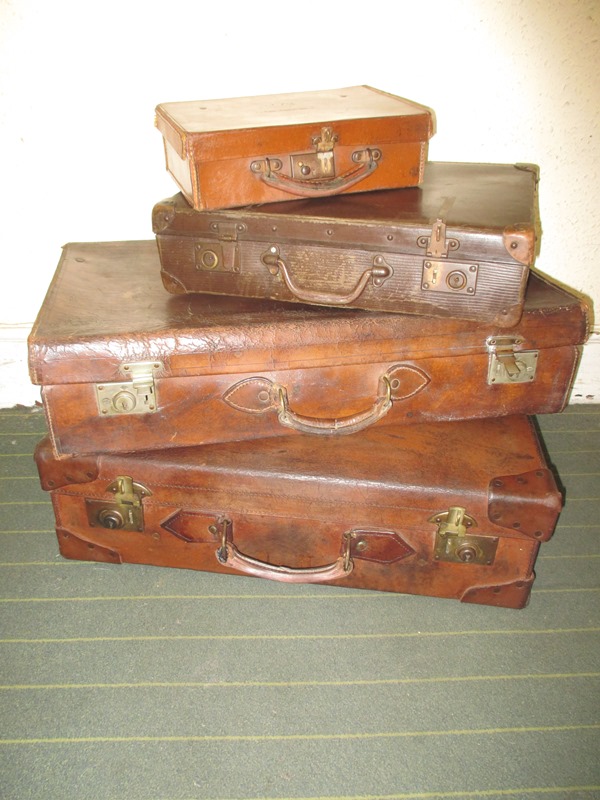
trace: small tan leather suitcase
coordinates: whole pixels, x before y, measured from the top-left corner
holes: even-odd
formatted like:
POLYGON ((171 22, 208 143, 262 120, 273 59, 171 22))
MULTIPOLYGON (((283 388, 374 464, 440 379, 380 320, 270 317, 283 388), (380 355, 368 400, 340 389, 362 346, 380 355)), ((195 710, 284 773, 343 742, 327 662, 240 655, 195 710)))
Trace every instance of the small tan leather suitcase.
POLYGON ((118 563, 128 562, 260 577, 289 582, 314 583, 445 597, 468 602, 520 608, 526 604, 534 578, 533 569, 540 542, 551 537, 561 506, 561 497, 542 455, 536 433, 527 416, 507 418, 372 429, 343 439, 317 440, 303 436, 132 454, 114 454, 56 459, 48 438, 37 447, 36 458, 43 488, 51 492, 60 551, 67 558, 118 563))
POLYGON ((163 103, 157 106, 155 123, 163 138, 167 168, 192 206, 200 210, 288 200, 298 196, 315 197, 343 193, 416 185, 422 180, 428 142, 434 131, 434 119, 431 110, 423 106, 367 86, 353 86, 341 89, 214 100, 163 103))
POLYGON ((429 162, 421 187, 266 205, 226 211, 200 212, 192 210, 181 194, 154 205, 153 228, 157 238, 165 287, 173 293, 199 292, 276 299, 282 301, 481 320, 505 327, 515 326, 521 315, 529 268, 533 265, 541 234, 538 211, 538 168, 530 165, 429 162))
POLYGON ((69 244, 65 248, 55 276, 28 340, 31 380, 41 386, 49 433, 57 454, 154 449, 247 439, 301 432, 333 438, 375 425, 560 411, 566 402, 588 325, 587 306, 578 297, 533 274, 522 322, 507 335, 494 325, 450 319, 423 319, 415 316, 281 304, 277 302, 203 295, 170 295, 163 289, 155 241, 69 244))

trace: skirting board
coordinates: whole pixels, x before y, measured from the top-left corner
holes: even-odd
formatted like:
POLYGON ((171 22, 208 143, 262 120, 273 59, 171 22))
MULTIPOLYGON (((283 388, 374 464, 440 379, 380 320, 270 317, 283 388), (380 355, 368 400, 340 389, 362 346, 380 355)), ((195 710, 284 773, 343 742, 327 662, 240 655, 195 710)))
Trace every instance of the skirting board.
MULTIPOLYGON (((0 325, 0 408, 11 408, 18 405, 29 407, 40 403, 40 387, 30 384, 27 363, 27 338, 31 324, 11 325, 0 325)), ((585 346, 581 362, 569 403, 600 403, 600 327, 592 333, 588 342, 585 346)))

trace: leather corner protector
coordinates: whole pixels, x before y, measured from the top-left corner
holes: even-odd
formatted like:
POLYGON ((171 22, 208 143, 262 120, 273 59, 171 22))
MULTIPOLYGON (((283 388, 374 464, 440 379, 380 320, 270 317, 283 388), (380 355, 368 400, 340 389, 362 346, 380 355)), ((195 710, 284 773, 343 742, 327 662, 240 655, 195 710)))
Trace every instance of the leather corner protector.
POLYGON ((393 400, 401 400, 406 399, 415 395, 426 387, 430 383, 431 379, 424 371, 417 367, 405 364, 401 364, 393 367, 388 370, 387 375, 391 385, 391 396, 393 400))
POLYGON ((522 609, 528 604, 532 586, 536 575, 532 573, 529 577, 505 584, 472 587, 464 592, 460 598, 461 602, 487 605, 518 609, 522 609))
POLYGON ((171 294, 186 294, 186 289, 183 283, 168 273, 163 269, 161 272, 161 277, 164 288, 171 294))
POLYGON ((349 533, 352 537, 350 548, 350 554, 352 558, 384 563, 393 563, 414 554, 415 550, 400 537, 396 532, 390 531, 354 530, 349 533))
POLYGON ((34 453, 34 457, 39 473, 42 490, 51 491, 68 485, 88 483, 97 479, 99 473, 98 456, 93 455, 85 456, 66 456, 59 458, 54 454, 49 437, 45 437, 38 444, 34 453))
POLYGON ((535 232, 531 226, 527 224, 518 224, 504 229, 503 234, 503 243, 507 252, 513 259, 526 266, 531 266, 535 260, 536 244, 536 239, 535 232))
POLYGON ((272 395, 273 384, 270 380, 257 377, 253 377, 241 381, 235 384, 224 393, 222 399, 226 403, 235 409, 249 413, 256 414, 261 414, 272 409, 274 407, 272 395))
POLYGON ((561 494, 557 486, 553 475, 549 469, 543 468, 515 475, 498 476, 491 480, 488 489, 488 516, 491 522, 497 525, 534 538, 539 541, 547 541, 552 535, 563 503, 561 494))
POLYGON ((175 213, 171 205, 166 202, 162 202, 155 205, 152 211, 152 228, 154 233, 160 233, 166 230, 171 224, 175 218, 175 213))
POLYGON ((116 550, 85 540, 65 529, 57 527, 56 531, 61 555, 66 558, 77 560, 121 564, 123 559, 116 550))

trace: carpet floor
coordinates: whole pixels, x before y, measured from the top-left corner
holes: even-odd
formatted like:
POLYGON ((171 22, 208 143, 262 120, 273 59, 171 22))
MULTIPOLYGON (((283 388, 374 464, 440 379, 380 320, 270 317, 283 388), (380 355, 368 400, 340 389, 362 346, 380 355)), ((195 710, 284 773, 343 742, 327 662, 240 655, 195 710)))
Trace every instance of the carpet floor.
POLYGON ((319 586, 291 585, 184 570, 66 561, 58 553, 51 502, 39 486, 31 452, 45 431, 43 414, 37 409, 0 410, 0 629, 1 776, 0 795, 4 800, 300 800, 441 800, 445 798, 548 800, 587 800, 600 797, 600 537, 600 406, 574 406, 561 414, 537 418, 545 446, 565 493, 565 505, 554 537, 541 548, 530 604, 522 611, 463 604, 448 600, 319 586))

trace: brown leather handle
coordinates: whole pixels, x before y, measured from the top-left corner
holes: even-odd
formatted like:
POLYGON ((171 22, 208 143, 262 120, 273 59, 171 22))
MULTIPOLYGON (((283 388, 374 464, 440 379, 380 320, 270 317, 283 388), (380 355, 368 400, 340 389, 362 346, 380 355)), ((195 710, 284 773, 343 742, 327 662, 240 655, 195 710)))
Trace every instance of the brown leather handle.
POLYGON ((246 574, 254 576, 282 582, 295 583, 314 583, 328 581, 347 576, 353 570, 353 562, 343 555, 331 564, 323 566, 310 568, 293 568, 265 563, 250 557, 239 552, 231 542, 227 542, 224 548, 219 548, 216 552, 217 561, 246 574))
POLYGON ((332 580, 349 575, 353 568, 353 563, 350 557, 351 544, 353 537, 353 531, 343 535, 344 547, 342 555, 331 564, 318 567, 304 568, 294 568, 266 563, 241 553, 228 538, 232 530, 232 522, 227 518, 221 518, 217 525, 209 526, 209 531, 216 536, 220 536, 220 546, 215 553, 217 560, 222 564, 249 575, 282 582, 295 583, 314 583, 332 580))
POLYGON ((284 174, 275 169, 273 162, 276 161, 278 166, 282 163, 278 160, 266 159, 262 161, 253 161, 250 166, 251 171, 255 174, 265 183, 273 187, 297 196, 310 197, 321 197, 334 195, 354 185, 363 180, 375 170, 381 157, 381 151, 374 149, 367 149, 363 151, 358 151, 352 155, 360 157, 360 163, 341 175, 331 178, 320 178, 309 180, 298 180, 284 174), (362 160, 363 152, 366 158, 362 160))
POLYGON ((278 419, 281 425, 306 433, 331 435, 336 434, 340 435, 355 433, 368 427, 386 415, 393 405, 391 383, 389 377, 384 374, 379 381, 384 395, 377 398, 372 407, 362 412, 347 417, 330 419, 324 418, 314 418, 298 414, 289 408, 287 392, 285 387, 277 386, 279 406, 278 419))
POLYGON ((393 274, 392 268, 386 264, 381 256, 375 258, 374 266, 364 271, 353 289, 348 293, 344 295, 332 293, 320 292, 299 287, 291 276, 284 260, 280 257, 278 247, 274 245, 267 252, 262 255, 261 259, 272 275, 281 274, 288 289, 296 298, 304 302, 337 306, 350 304, 356 300, 364 290, 371 279, 375 287, 381 286, 385 280, 393 274))

